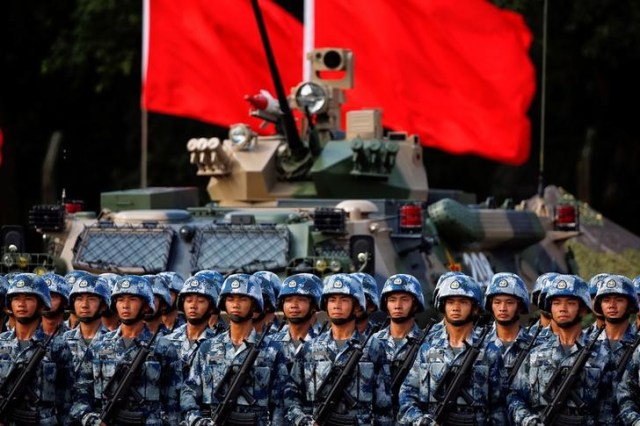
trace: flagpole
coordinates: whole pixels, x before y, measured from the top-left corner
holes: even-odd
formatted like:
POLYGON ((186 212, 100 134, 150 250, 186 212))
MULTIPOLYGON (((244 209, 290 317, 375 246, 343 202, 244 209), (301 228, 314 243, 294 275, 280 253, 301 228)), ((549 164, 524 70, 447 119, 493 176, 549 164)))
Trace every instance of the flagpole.
POLYGON ((543 28, 542 51, 541 89, 540 131, 539 167, 538 186, 538 195, 543 198, 544 192, 544 157, 545 135, 545 118, 546 112, 545 108, 546 102, 546 73, 547 51, 547 34, 548 12, 548 0, 544 0, 543 5, 543 28))
MULTIPOLYGON (((145 106, 144 99, 141 99, 141 146, 140 169, 140 188, 147 188, 147 177, 148 173, 147 169, 148 147, 148 112, 145 106)), ((150 10, 150 4, 149 0, 145 0, 142 2, 143 12, 142 37, 142 62, 141 85, 144 86, 144 82, 146 77, 148 54, 149 28, 150 10)))
POLYGON ((314 26, 315 20, 314 13, 315 15, 315 0, 304 0, 304 26, 303 49, 303 81, 309 81, 311 78, 311 63, 305 56, 314 49, 314 41, 315 30, 314 26))

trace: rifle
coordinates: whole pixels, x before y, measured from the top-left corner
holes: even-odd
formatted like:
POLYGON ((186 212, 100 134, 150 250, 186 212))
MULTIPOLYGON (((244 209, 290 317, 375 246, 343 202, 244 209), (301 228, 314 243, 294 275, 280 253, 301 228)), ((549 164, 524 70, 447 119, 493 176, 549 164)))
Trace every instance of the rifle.
MULTIPOLYGON (((249 351, 239 369, 235 373, 233 364, 228 367, 222 380, 218 385, 214 393, 217 398, 222 398, 222 400, 211 413, 211 418, 214 425, 225 425, 230 416, 239 396, 242 395, 250 405, 254 405, 256 401, 243 387, 249 377, 255 362, 260 352, 260 348, 268 332, 263 332, 259 340, 254 345, 245 340, 245 344, 249 347, 249 351), (229 388, 224 397, 221 396, 222 392, 222 386, 231 380, 229 388)), ((247 424, 251 425, 254 421, 247 418, 247 424)), ((270 329, 271 323, 266 326, 265 330, 270 329)))
POLYGON ((627 346, 623 354, 616 370, 616 374, 617 380, 621 380, 622 377, 626 368, 626 366, 633 353, 640 343, 640 330, 635 340, 627 346))
MULTIPOLYGON (((482 332, 476 343, 471 346, 465 343, 467 347, 466 352, 459 368, 451 380, 450 383, 439 402, 434 414, 435 423, 441 425, 446 424, 446 420, 457 400, 461 395, 470 406, 474 399, 462 388, 469 379, 473 366, 481 351, 481 347, 489 331, 490 327, 484 327, 482 332)), ((435 397, 438 398, 438 394, 443 394, 442 389, 448 381, 447 378, 453 370, 443 376, 435 391, 435 397)))
POLYGON ((366 338, 364 343, 354 345, 345 364, 342 366, 334 365, 325 379, 320 386, 317 393, 319 395, 325 395, 322 401, 315 411, 313 416, 317 424, 321 426, 327 425, 330 418, 335 414, 335 409, 344 397, 350 409, 353 408, 358 404, 347 391, 348 385, 353 382, 353 376, 357 366, 364 353, 364 349, 373 335, 387 324, 388 320, 383 323, 373 329, 366 338))
POLYGON ((575 385, 579 379, 579 374, 584 367, 590 355, 591 350, 598 338, 604 327, 600 327, 595 335, 593 339, 580 349, 575 363, 569 368, 560 366, 555 372, 547 388, 542 396, 550 402, 545 408, 541 414, 541 419, 545 425, 554 425, 561 411, 565 406, 568 399, 573 399, 578 409, 584 409, 586 404, 575 392, 575 385), (550 394, 555 384, 561 377, 561 381, 553 398, 550 398, 550 394))
POLYGON ((58 333, 59 327, 42 343, 38 342, 34 342, 36 349, 26 364, 20 363, 16 363, 8 375, 4 382, 0 387, 0 419, 6 419, 6 417, 15 407, 10 405, 18 399, 23 397, 25 391, 36 404, 39 399, 32 389, 26 386, 31 383, 37 372, 37 368, 47 353, 47 349, 54 336, 58 333), (7 385, 13 381, 13 385, 9 390, 4 397, 7 385))
POLYGON ((120 374, 114 375, 109 381, 105 387, 105 394, 109 399, 108 403, 103 409, 100 416, 101 421, 105 423, 109 423, 114 415, 120 408, 126 397, 131 393, 138 402, 142 402, 145 399, 135 391, 132 387, 134 381, 138 375, 152 348, 154 342, 159 333, 161 328, 159 327, 147 344, 142 344, 131 363, 126 367, 119 370, 120 374), (113 392, 109 391, 117 382, 117 386, 113 392), (116 381, 119 377, 120 381, 116 381))
POLYGON ((423 330, 422 334, 415 339, 411 339, 410 343, 411 345, 402 363, 393 376, 391 390, 392 388, 392 394, 396 399, 401 385, 412 367, 419 350, 432 327, 436 321, 432 317, 423 330))
POLYGON ((518 355, 512 367, 507 380, 507 386, 510 386, 522 364, 524 360, 535 344, 538 336, 540 333, 543 327, 538 327, 535 334, 531 338, 530 342, 528 344, 518 355))

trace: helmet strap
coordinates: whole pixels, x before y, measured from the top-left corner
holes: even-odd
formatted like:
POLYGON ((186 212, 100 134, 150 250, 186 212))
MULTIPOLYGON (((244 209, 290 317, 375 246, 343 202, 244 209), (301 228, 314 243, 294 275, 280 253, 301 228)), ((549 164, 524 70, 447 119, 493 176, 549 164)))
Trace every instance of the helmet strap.
POLYGON ((60 304, 57 309, 42 312, 42 315, 44 318, 51 319, 64 314, 64 310, 65 308, 63 304, 60 304))
POLYGON ((556 323, 560 328, 567 329, 581 323, 583 316, 579 314, 572 320, 567 322, 561 323, 556 322, 556 323))
POLYGON ((515 314, 514 317, 509 320, 501 320, 495 319, 496 323, 502 326, 510 326, 520 321, 520 316, 519 314, 515 314))
POLYGON ((34 322, 38 321, 41 317, 41 313, 40 311, 36 311, 32 316, 28 317, 19 318, 15 318, 16 321, 21 324, 26 325, 31 324, 34 322))

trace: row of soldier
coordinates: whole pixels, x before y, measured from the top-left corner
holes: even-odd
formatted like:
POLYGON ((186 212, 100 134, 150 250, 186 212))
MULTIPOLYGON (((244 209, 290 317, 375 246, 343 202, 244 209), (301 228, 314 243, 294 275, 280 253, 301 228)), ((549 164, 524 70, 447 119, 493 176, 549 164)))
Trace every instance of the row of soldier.
POLYGON ((440 276, 432 302, 444 319, 421 330, 414 319, 426 306, 419 281, 408 274, 390 276, 379 293, 376 281, 368 274, 335 274, 322 281, 312 274, 298 274, 281 281, 274 273, 235 274, 225 278, 215 271, 202 271, 184 281, 176 273, 142 276, 93 275, 76 270, 66 276, 22 274, 0 279, 0 289, 5 295, 9 330, 0 335, 0 424, 187 424, 272 425, 354 424, 549 425, 640 425, 639 369, 638 326, 632 315, 637 314, 640 280, 600 273, 587 284, 576 276, 548 273, 539 277, 530 296, 521 278, 511 273, 497 273, 484 292, 472 278, 456 272, 440 276), (541 320, 527 330, 521 324, 520 314, 529 314, 530 303, 539 306, 541 320), (42 358, 30 376, 24 373, 39 348, 42 358), (371 314, 380 309, 389 317, 383 325, 374 323, 371 314), (583 330, 582 319, 593 311, 597 322, 583 330), (494 323, 479 327, 478 317, 491 314, 494 323), (329 320, 322 327, 316 317, 323 310, 329 320), (285 320, 279 325, 275 311, 282 311, 285 320), (73 315, 63 324, 65 308, 73 315), (21 378, 27 384, 15 392, 21 378))

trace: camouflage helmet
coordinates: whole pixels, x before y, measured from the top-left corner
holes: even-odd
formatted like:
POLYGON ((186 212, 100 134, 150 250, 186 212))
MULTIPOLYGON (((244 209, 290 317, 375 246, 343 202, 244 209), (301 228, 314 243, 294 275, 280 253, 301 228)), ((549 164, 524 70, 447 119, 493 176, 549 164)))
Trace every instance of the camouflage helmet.
POLYGON ((442 274, 441 274, 437 281, 436 285, 433 292, 432 301, 432 306, 437 306, 437 303, 439 291, 443 281, 448 278, 452 276, 465 275, 461 272, 457 271, 449 271, 442 274))
POLYGON ((140 276, 130 275, 125 275, 118 279, 115 284, 111 294, 111 304, 110 308, 113 312, 117 312, 115 307, 118 295, 131 295, 140 297, 149 307, 153 312, 157 308, 155 307, 153 290, 151 284, 147 279, 140 276))
POLYGON ((227 295, 243 295, 252 298, 256 303, 261 313, 264 309, 264 304, 261 287, 257 279, 247 274, 232 274, 226 278, 222 286, 218 303, 218 307, 220 311, 226 311, 225 301, 227 295))
POLYGON ((159 272, 158 275, 166 277, 169 285, 169 289, 176 293, 180 292, 185 281, 181 275, 176 272, 171 271, 159 272))
POLYGON ((113 273, 102 273, 97 276, 102 279, 108 284, 110 291, 113 291, 116 282, 120 277, 120 275, 113 273))
POLYGON ((600 273, 595 275, 590 279, 588 284, 589 290, 590 295, 592 299, 596 296, 599 288, 604 284, 605 280, 612 274, 604 273, 600 273))
POLYGON ((32 294, 38 297, 43 304, 46 310, 51 310, 51 300, 49 288, 44 280, 41 276, 31 273, 19 273, 12 277, 12 278, 9 282, 9 286, 6 295, 6 306, 9 306, 12 297, 19 294, 32 294))
POLYGON ((90 274, 89 272, 81 270, 74 270, 69 272, 63 277, 71 289, 75 283, 80 278, 90 274))
POLYGON ((111 304, 111 290, 107 281, 107 280, 102 277, 89 274, 77 280, 71 289, 69 297, 72 311, 75 297, 81 294, 91 294, 99 296, 108 308, 111 304))
POLYGON ((464 297, 472 299, 481 309, 483 306, 483 299, 481 287, 474 279, 469 276, 462 274, 452 274, 443 280, 440 287, 438 295, 436 308, 441 312, 444 312, 444 299, 451 297, 464 297))
POLYGON ((603 279, 603 284, 599 286, 597 293, 593 302, 593 308, 594 312, 603 315, 601 304, 603 298, 608 295, 619 295, 626 296, 629 301, 628 309, 630 313, 635 313, 639 311, 638 300, 637 293, 632 281, 627 277, 620 275, 609 275, 603 279))
POLYGON ((376 281, 370 274, 359 272, 354 273, 349 274, 361 283, 366 298, 367 295, 371 301, 375 306, 376 310, 380 310, 380 298, 378 286, 376 281))
POLYGON ((558 275, 556 272, 548 272, 541 275, 536 279, 531 295, 530 303, 540 307, 540 295, 546 285, 558 275))
POLYGON ((328 296, 333 295, 344 295, 351 296, 360 306, 365 312, 367 304, 363 288, 359 281, 353 278, 348 274, 340 273, 338 274, 330 275, 326 281, 322 290, 321 305, 321 310, 326 310, 326 305, 328 296))
POLYGON ((221 290, 224 282, 224 276, 220 272, 213 270, 202 270, 195 273, 194 276, 197 277, 203 276, 210 282, 215 284, 219 291, 221 290))
POLYGON ((210 302, 210 307, 217 311, 217 307, 219 295, 218 287, 214 281, 204 276, 192 276, 185 281, 177 297, 177 307, 179 311, 184 311, 184 300, 187 295, 192 294, 197 294, 209 298, 210 302))
POLYGON ((66 305, 69 305, 69 298, 71 287, 63 276, 53 273, 47 273, 41 276, 45 281, 49 289, 50 293, 56 293, 62 297, 66 305))
POLYGON ((542 286, 538 295, 537 301, 537 305, 541 310, 545 311, 546 307, 545 302, 550 284, 559 274, 554 272, 552 273, 547 273, 538 278, 541 282, 541 286, 542 286))
POLYGON ((551 301, 552 299, 558 297, 574 297, 581 300, 590 311, 592 308, 591 299, 587 283, 579 277, 574 275, 565 275, 559 274, 548 285, 544 304, 545 304, 544 310, 550 313, 551 301))
POLYGON ((9 281, 5 276, 1 275, 0 276, 0 299, 4 304, 5 297, 9 287, 9 281))
POLYGON ((259 284, 261 288, 263 299, 264 302, 268 302, 273 309, 275 309, 277 305, 277 297, 281 283, 280 279, 275 273, 268 271, 260 271, 254 273, 252 275, 259 284))
POLYGON ((171 307, 172 303, 171 295, 169 287, 168 279, 164 277, 157 275, 149 274, 141 276, 144 278, 151 284, 153 294, 159 296, 161 300, 165 303, 167 307, 171 307))
POLYGON ((320 309, 322 293, 322 281, 318 276, 308 273, 299 273, 286 278, 283 282, 278 298, 278 306, 281 310, 285 298, 288 296, 297 295, 306 296, 312 299, 316 309, 320 309))
POLYGON ((633 280, 633 284, 637 294, 639 303, 640 303, 640 275, 638 276, 636 276, 633 280))
POLYGON ((381 292, 381 308, 384 312, 388 312, 386 300, 389 295, 400 292, 408 293, 414 296, 418 305, 417 313, 425 311, 425 302, 420 283, 414 276, 407 274, 396 274, 389 277, 386 281, 381 292))
POLYGON ((522 303, 520 313, 525 314, 529 313, 529 297, 526 285, 525 284, 521 277, 516 274, 507 272, 494 274, 489 284, 485 293, 485 310, 491 312, 491 300, 493 296, 500 295, 508 295, 518 298, 522 303))

